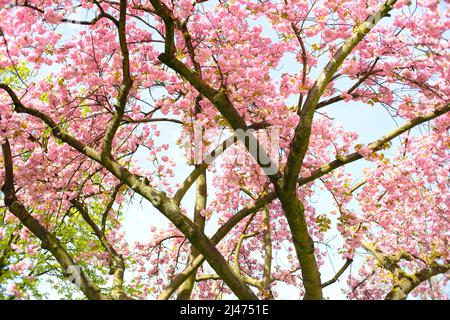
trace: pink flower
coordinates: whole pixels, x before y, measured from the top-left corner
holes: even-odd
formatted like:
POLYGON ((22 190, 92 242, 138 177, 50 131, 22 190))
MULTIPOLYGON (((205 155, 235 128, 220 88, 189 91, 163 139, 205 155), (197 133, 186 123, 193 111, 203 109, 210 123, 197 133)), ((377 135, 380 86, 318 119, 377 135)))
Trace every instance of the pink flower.
POLYGON ((208 48, 200 48, 196 50, 196 58, 195 58, 198 63, 202 64, 209 60, 209 59, 212 55, 212 53, 210 49, 208 48))
POLYGON ((365 145, 359 145, 361 144, 355 146, 356 153, 357 151, 362 157, 367 158, 373 151, 365 145))
POLYGON ((46 22, 51 24, 55 24, 59 23, 62 19, 63 17, 59 14, 53 9, 49 9, 47 10, 46 10, 43 16, 46 22))
POLYGON ((352 95, 347 93, 348 92, 345 92, 341 94, 341 95, 345 102, 348 102, 352 100, 353 98, 353 96, 352 95))

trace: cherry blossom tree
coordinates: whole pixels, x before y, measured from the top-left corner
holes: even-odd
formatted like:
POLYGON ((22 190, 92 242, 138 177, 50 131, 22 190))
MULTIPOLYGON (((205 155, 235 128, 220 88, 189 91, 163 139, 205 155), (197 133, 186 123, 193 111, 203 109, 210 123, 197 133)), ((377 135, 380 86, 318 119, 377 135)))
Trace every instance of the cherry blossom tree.
POLYGON ((115 0, 0 0, 0 180, 2 205, 0 209, 0 298, 45 298, 44 282, 63 297, 97 299, 217 299, 231 297, 242 299, 276 299, 288 285, 296 289, 296 298, 324 299, 323 289, 343 279, 345 295, 352 299, 405 299, 411 294, 419 297, 445 299, 450 266, 449 117, 450 71, 448 29, 450 25, 448 1, 431 0, 327 0, 115 0), (349 108, 386 108, 386 122, 396 119, 397 127, 368 144, 360 141, 367 132, 353 132, 329 116, 330 109, 349 108), (156 210, 170 221, 169 227, 151 227, 151 240, 130 243, 123 232, 123 215, 131 198, 140 199, 146 211, 156 210), (333 252, 341 257, 343 264, 330 279, 321 275, 332 255, 326 240, 331 233, 340 239, 333 252), (330 212, 320 212, 316 206, 318 196, 331 195, 330 212), (358 174, 348 166, 358 162, 366 168, 358 174), (169 150, 179 150, 183 157, 170 156, 169 150), (168 137, 168 129, 177 139, 168 137))

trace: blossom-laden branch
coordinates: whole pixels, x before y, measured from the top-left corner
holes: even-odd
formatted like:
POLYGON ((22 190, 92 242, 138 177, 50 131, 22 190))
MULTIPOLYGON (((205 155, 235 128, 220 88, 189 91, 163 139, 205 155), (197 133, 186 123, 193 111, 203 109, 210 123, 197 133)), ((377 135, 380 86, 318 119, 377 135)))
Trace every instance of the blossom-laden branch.
POLYGON ((393 275, 392 286, 391 290, 388 293, 385 298, 387 300, 403 300, 407 298, 409 293, 422 283, 437 275, 447 273, 450 269, 450 264, 448 261, 443 263, 434 262, 418 271, 411 274, 407 273, 398 263, 402 260, 411 261, 414 259, 412 255, 405 251, 402 251, 392 255, 386 255, 373 244, 363 240, 362 247, 372 254, 382 267, 387 270, 393 275))
POLYGON ((300 113, 300 120, 295 130, 294 138, 291 144, 290 150, 284 174, 283 189, 292 192, 295 188, 301 167, 309 145, 313 116, 320 98, 334 75, 344 61, 361 41, 383 17, 387 16, 397 1, 395 0, 387 0, 381 7, 381 8, 369 17, 356 28, 353 33, 337 50, 322 71, 317 80, 309 91, 307 97, 300 113))
MULTIPOLYGON (((367 152, 370 154, 380 150, 388 143, 397 137, 406 132, 419 125, 427 122, 445 114, 450 111, 450 103, 444 106, 408 121, 394 130, 373 142, 369 143, 367 146, 367 152)), ((301 185, 311 182, 329 173, 338 168, 363 158, 364 156, 358 152, 353 152, 353 153, 343 156, 327 164, 322 165, 321 167, 313 171, 309 176, 300 178, 297 182, 301 185)))
MULTIPOLYGON (((446 106, 410 120, 398 128, 390 132, 373 142, 368 144, 368 148, 373 152, 379 151, 381 147, 405 132, 419 125, 436 118, 450 111, 450 104, 446 106)), ((276 191, 271 192, 255 201, 254 205, 241 210, 214 235, 212 239, 216 244, 238 223, 243 219, 249 215, 260 209, 277 198, 276 191)), ((355 152, 327 164, 322 165, 319 169, 313 170, 310 176, 300 178, 298 181, 299 186, 303 186, 316 180, 323 176, 332 172, 338 168, 344 166, 349 163, 365 158, 357 152, 355 152)), ((204 258, 200 255, 184 270, 178 276, 172 280, 171 284, 160 294, 159 299, 168 299, 179 286, 184 281, 188 278, 192 271, 200 266, 204 262, 204 258)), ((356 189, 362 186, 366 181, 362 181, 354 187, 356 189)), ((329 285, 327 280, 325 284, 329 285)))
POLYGON ((130 68, 130 58, 126 35, 126 17, 128 1, 124 0, 120 0, 120 8, 119 19, 117 27, 118 31, 119 42, 122 58, 122 81, 117 100, 117 102, 113 116, 107 129, 103 141, 103 146, 101 154, 102 158, 107 159, 111 158, 112 147, 115 135, 119 127, 124 115, 126 105, 128 100, 128 96, 133 85, 133 81, 130 68))

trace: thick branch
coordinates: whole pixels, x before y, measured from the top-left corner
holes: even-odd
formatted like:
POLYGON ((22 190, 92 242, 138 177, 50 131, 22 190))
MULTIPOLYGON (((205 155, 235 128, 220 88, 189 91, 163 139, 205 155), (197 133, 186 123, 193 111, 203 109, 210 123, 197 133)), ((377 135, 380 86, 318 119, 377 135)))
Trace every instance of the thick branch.
POLYGON ((174 199, 177 203, 180 203, 186 193, 192 185, 202 173, 204 173, 209 166, 219 156, 229 147, 237 141, 237 137, 234 135, 224 141, 215 148, 203 162, 195 167, 195 168, 185 180, 175 194, 174 199))
POLYGON ((362 246, 375 257, 382 267, 392 273, 393 277, 392 282, 392 288, 386 296, 385 300, 403 300, 407 298, 409 293, 417 287, 423 282, 428 280, 437 275, 447 273, 450 269, 450 263, 446 263, 442 264, 438 263, 434 263, 412 274, 408 274, 400 267, 399 262, 402 260, 412 261, 413 257, 407 251, 402 251, 392 255, 386 255, 374 245, 366 241, 362 241, 362 246))
MULTIPOLYGON (((207 199, 207 183, 206 172, 202 172, 197 180, 197 186, 195 203, 194 214, 194 223, 203 231, 205 227, 205 218, 202 211, 206 209, 207 199)), ((192 276, 184 282, 177 297, 178 300, 186 300, 190 299, 194 287, 195 277, 195 272, 193 272, 192 276)), ((192 263, 199 254, 198 250, 193 246, 191 246, 190 252, 188 260, 188 264, 192 263)))
MULTIPOLYGON (((255 201, 255 202, 252 206, 244 208, 237 213, 218 230, 210 240, 216 245, 241 221, 246 217, 256 212, 276 198, 275 192, 272 192, 255 201)), ((158 297, 159 300, 165 300, 170 298, 170 297, 184 281, 190 277, 205 260, 205 259, 202 255, 198 255, 193 262, 189 265, 179 274, 173 279, 169 285, 158 297)))
POLYGON ((319 269, 315 258, 314 249, 314 244, 309 234, 307 225, 304 215, 304 205, 298 198, 296 194, 299 174, 306 154, 309 146, 309 142, 313 118, 318 101, 336 72, 350 53, 380 19, 388 14, 396 0, 388 0, 377 12, 359 25, 352 34, 336 52, 321 73, 319 77, 309 91, 306 99, 300 113, 300 119, 295 131, 293 140, 291 143, 288 157, 284 172, 283 180, 280 186, 275 185, 276 191, 280 200, 288 222, 293 238, 294 245, 300 264, 305 292, 304 299, 322 299, 322 289, 319 269))
POLYGON ((273 294, 271 290, 271 286, 272 256, 272 245, 271 232, 270 217, 270 213, 267 205, 264 211, 264 217, 263 222, 265 227, 264 234, 264 268, 262 284, 263 290, 263 296, 265 300, 273 299, 273 294))
MULTIPOLYGON (((196 278, 195 281, 198 282, 210 280, 222 280, 219 275, 213 274, 211 275, 203 275, 196 278)), ((262 290, 262 288, 261 284, 258 280, 248 277, 244 277, 244 281, 248 284, 260 290, 262 290)))

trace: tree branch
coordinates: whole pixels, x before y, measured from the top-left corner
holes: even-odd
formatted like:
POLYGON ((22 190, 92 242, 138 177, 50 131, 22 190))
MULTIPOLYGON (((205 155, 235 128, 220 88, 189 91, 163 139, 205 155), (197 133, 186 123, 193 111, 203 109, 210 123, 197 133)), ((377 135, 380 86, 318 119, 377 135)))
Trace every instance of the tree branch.
POLYGON ((270 211, 267 205, 264 210, 264 215, 263 222, 265 227, 264 234, 264 268, 262 284, 263 290, 263 296, 265 300, 270 300, 274 298, 271 288, 272 254, 272 243, 271 234, 270 215, 270 211))
POLYGON ((195 167, 195 168, 190 174, 184 181, 176 192, 174 198, 177 203, 180 203, 186 193, 199 176, 209 167, 215 159, 219 156, 229 147, 233 145, 237 141, 237 137, 234 135, 224 141, 215 148, 203 162, 195 167))
POLYGON ((392 284, 393 286, 385 298, 387 300, 403 300, 407 298, 408 294, 423 282, 428 280, 434 276, 448 272, 450 269, 450 263, 447 262, 443 264, 438 263, 434 263, 412 274, 408 274, 397 264, 402 260, 412 261, 414 257, 406 251, 401 251, 396 254, 390 255, 385 254, 374 245, 366 241, 361 242, 362 247, 372 254, 375 257, 382 267, 392 273, 393 277, 392 284))
POLYGON ((247 149, 256 161, 267 174, 273 184, 278 184, 279 173, 274 174, 271 168, 273 164, 266 151, 249 129, 246 123, 227 96, 224 89, 216 90, 204 81, 198 73, 191 70, 182 62, 175 57, 174 31, 175 21, 171 14, 169 9, 159 0, 150 0, 153 6, 157 15, 164 21, 166 29, 166 37, 165 52, 160 54, 158 59, 185 78, 191 85, 195 87, 200 94, 208 99, 216 108, 235 131, 240 130, 243 134, 238 135, 239 139, 243 142, 247 149))
MULTIPOLYGON (((207 181, 206 172, 203 171, 200 175, 197 180, 197 186, 195 202, 194 213, 194 223, 203 231, 205 227, 205 218, 202 211, 206 210, 207 200, 207 181)), ((195 271, 192 276, 184 282, 177 297, 177 300, 186 300, 190 299, 194 287, 195 277, 195 271)), ((188 259, 188 264, 192 263, 199 254, 198 250, 193 246, 191 247, 188 259)))
POLYGON ((120 8, 118 28, 119 43, 122 57, 122 83, 119 92, 117 105, 115 105, 115 110, 109 126, 107 127, 103 141, 103 146, 101 154, 102 158, 107 159, 111 158, 113 140, 123 118, 129 93, 133 84, 133 80, 131 76, 130 67, 130 60, 126 37, 126 14, 128 2, 127 0, 120 0, 120 8))
POLYGON ((354 261, 351 259, 347 259, 344 265, 338 271, 333 278, 328 281, 327 281, 322 284, 322 288, 324 288, 336 282, 339 278, 347 269, 352 263, 354 261))
MULTIPOLYGON (((222 280, 219 275, 214 274, 210 274, 212 275, 203 275, 196 278, 195 281, 198 282, 210 280, 222 280)), ((262 288, 261 284, 258 280, 248 277, 244 277, 244 281, 248 284, 257 288, 260 290, 262 290, 262 288)))
POLYGON ((112 261, 111 271, 114 275, 113 283, 113 287, 111 295, 113 299, 130 299, 123 291, 123 284, 125 269, 125 265, 123 257, 119 254, 109 242, 104 234, 98 227, 94 221, 93 221, 84 205, 77 200, 73 200, 72 203, 77 210, 81 215, 85 221, 90 227, 101 244, 108 253, 112 261))
MULTIPOLYGON (((450 104, 448 104, 441 108, 410 120, 401 126, 385 135, 379 139, 369 144, 368 147, 373 152, 379 151, 384 145, 405 132, 416 126, 436 118, 450 111, 450 104)), ((300 178, 297 182, 301 185, 311 182, 333 171, 334 170, 347 164, 363 158, 363 156, 357 152, 355 152, 323 165, 320 168, 313 171, 310 176, 300 178)))
MULTIPOLYGON (((370 76, 379 72, 383 70, 373 70, 377 62, 379 61, 379 57, 377 57, 368 71, 363 74, 353 86, 346 91, 347 94, 352 95, 354 98, 358 96, 357 95, 352 93, 357 89, 357 88, 367 80, 370 76)), ((344 97, 342 95, 338 95, 318 103, 315 109, 317 110, 324 107, 340 101, 344 100, 344 97)))
MULTIPOLYGON (((226 222, 214 235, 210 240, 216 245, 241 221, 246 217, 256 212, 276 198, 275 192, 271 192, 255 201, 253 205, 242 209, 226 222)), ((158 296, 158 300, 166 300, 170 298, 170 297, 184 281, 190 277, 205 260, 205 259, 202 255, 198 255, 191 264, 186 267, 182 272, 175 277, 162 293, 158 296)))

